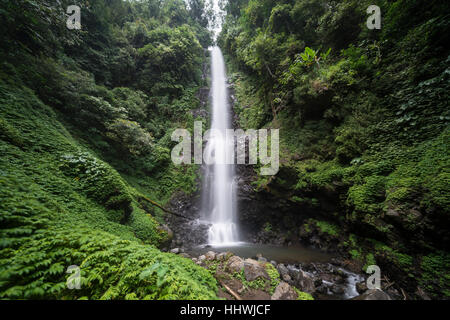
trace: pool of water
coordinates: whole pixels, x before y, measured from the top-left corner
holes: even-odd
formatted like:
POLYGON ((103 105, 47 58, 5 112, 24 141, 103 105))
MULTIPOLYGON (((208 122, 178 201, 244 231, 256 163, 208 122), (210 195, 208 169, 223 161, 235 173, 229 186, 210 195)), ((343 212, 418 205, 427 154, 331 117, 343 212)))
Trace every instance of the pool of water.
POLYGON ((273 260, 278 263, 293 264, 298 263, 321 262, 329 262, 335 256, 320 251, 316 249, 299 245, 293 246, 279 246, 259 244, 254 244, 241 242, 228 245, 214 246, 199 246, 187 251, 188 253, 194 256, 199 256, 209 251, 213 251, 218 253, 231 251, 234 254, 243 258, 255 258, 257 254, 260 254, 269 261, 273 260))

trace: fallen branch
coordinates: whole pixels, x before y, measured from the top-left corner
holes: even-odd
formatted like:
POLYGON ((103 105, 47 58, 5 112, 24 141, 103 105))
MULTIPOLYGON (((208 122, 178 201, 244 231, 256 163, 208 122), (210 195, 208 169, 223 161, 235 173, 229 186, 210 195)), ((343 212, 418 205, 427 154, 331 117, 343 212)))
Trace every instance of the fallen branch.
POLYGON ((403 295, 405 301, 406 300, 407 300, 406 294, 405 293, 403 289, 401 287, 400 289, 403 295))
POLYGON ((390 281, 388 277, 386 276, 384 276, 383 279, 386 283, 387 284, 383 286, 383 290, 385 290, 394 285, 395 283, 395 281, 391 282, 390 281))
POLYGON ((396 283, 394 282, 390 283, 387 283, 389 284, 385 285, 383 289, 385 290, 389 288, 390 287, 396 283))
POLYGON ((244 300, 236 293, 224 283, 221 281, 219 281, 220 283, 232 296, 236 298, 236 300, 244 300))
POLYGON ((176 216, 189 220, 194 220, 192 219, 179 214, 173 212, 165 208, 154 201, 144 196, 141 196, 141 198, 147 201, 151 204, 157 207, 165 212, 170 214, 176 216))

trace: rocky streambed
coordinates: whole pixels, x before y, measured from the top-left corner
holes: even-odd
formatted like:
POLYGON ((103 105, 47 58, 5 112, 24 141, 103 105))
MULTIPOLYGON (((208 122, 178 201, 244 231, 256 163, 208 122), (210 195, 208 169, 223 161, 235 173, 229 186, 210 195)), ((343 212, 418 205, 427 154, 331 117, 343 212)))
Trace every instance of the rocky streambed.
POLYGON ((366 286, 366 275, 351 272, 346 267, 346 262, 334 258, 332 263, 318 262, 297 263, 293 264, 277 263, 274 259, 270 261, 260 254, 250 258, 244 258, 236 255, 229 251, 223 252, 209 251, 198 256, 190 254, 179 248, 173 248, 171 252, 185 257, 211 272, 217 280, 219 285, 219 297, 229 300, 304 300, 323 299, 346 300, 350 299, 361 300, 386 300, 401 299, 398 291, 389 286, 386 290, 368 290, 366 286))

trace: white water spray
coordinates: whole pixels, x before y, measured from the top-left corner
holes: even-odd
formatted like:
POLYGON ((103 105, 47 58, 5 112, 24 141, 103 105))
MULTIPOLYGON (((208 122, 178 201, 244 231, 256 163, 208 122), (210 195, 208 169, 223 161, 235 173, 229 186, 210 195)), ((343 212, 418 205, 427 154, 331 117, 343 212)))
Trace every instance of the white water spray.
POLYGON ((224 61, 220 48, 214 46, 211 51, 212 85, 212 120, 211 129, 216 130, 221 133, 210 138, 205 149, 215 158, 214 164, 207 165, 205 169, 205 179, 203 185, 203 212, 205 219, 212 223, 208 233, 208 242, 212 245, 229 245, 238 242, 238 232, 236 222, 236 189, 234 181, 235 170, 233 165, 225 164, 226 156, 234 151, 229 148, 234 148, 234 144, 226 143, 226 130, 231 129, 230 112, 230 107, 228 101, 228 93, 226 81, 226 73, 224 61))

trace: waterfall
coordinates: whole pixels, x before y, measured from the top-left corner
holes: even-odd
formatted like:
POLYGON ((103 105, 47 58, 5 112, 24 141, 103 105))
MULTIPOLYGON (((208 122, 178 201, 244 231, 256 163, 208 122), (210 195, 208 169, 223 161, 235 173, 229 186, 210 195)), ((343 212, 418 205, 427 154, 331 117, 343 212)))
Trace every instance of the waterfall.
POLYGON ((212 87, 212 115, 211 130, 220 133, 209 138, 206 147, 207 153, 213 155, 215 162, 209 165, 207 164, 204 171, 203 194, 203 200, 202 209, 204 217, 211 225, 208 234, 208 243, 214 245, 228 245, 238 241, 238 232, 236 222, 236 189, 234 181, 235 170, 233 164, 226 164, 226 156, 233 153, 234 143, 226 143, 226 129, 232 129, 230 116, 231 112, 228 100, 228 94, 225 64, 221 50, 217 47, 213 47, 211 51, 212 87))

